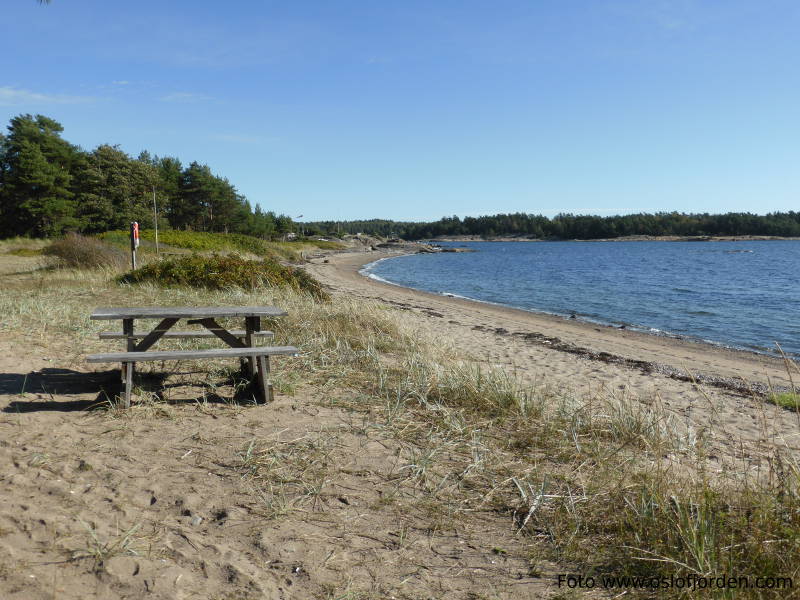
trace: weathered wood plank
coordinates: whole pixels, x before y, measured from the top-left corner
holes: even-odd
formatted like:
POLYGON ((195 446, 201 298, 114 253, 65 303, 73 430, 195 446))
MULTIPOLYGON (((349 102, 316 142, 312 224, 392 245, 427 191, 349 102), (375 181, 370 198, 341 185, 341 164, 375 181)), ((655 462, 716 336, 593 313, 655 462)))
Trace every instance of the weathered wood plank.
POLYGON ((128 348, 129 351, 144 352, 159 340, 174 324, 178 322, 178 318, 165 318, 140 342, 132 348, 128 348))
POLYGON ((192 320, 186 321, 190 324, 200 324, 224 342, 229 346, 235 348, 239 348, 246 347, 244 343, 238 338, 234 336, 224 328, 217 323, 215 319, 210 318, 192 320))
POLYGON ((134 307, 98 308, 90 315, 90 319, 99 320, 154 318, 205 318, 250 317, 277 317, 286 316, 287 312, 280 308, 272 306, 228 307, 179 307, 134 307))
POLYGON ((125 408, 130 408, 131 403, 132 381, 133 376, 134 364, 132 363, 123 363, 125 379, 124 404, 125 408))
POLYGON ((300 351, 294 346, 262 346, 261 347, 229 348, 198 350, 164 351, 131 352, 106 353, 87 355, 86 360, 91 363, 110 362, 120 362, 125 363, 166 360, 187 360, 213 358, 220 358, 251 357, 274 355, 297 355, 300 351))
MULTIPOLYGON (((175 331, 170 330, 161 337, 173 339, 182 338, 210 338, 217 337, 211 331, 203 330, 197 330, 175 331)), ((123 339, 127 337, 123 332, 99 332, 99 339, 123 339)), ((256 337, 273 337, 275 332, 269 331, 259 331, 251 334, 256 337)), ((231 330, 230 333, 238 338, 244 338, 247 333, 243 330, 231 330)), ((146 337, 147 333, 141 332, 132 334, 133 339, 141 339, 146 337)))

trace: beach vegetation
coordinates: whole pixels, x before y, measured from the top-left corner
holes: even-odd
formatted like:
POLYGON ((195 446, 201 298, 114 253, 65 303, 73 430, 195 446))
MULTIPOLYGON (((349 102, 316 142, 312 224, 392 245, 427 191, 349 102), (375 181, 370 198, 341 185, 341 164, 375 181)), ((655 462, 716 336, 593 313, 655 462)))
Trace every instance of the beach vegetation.
POLYGON ((125 252, 114 246, 97 239, 72 233, 53 242, 42 249, 41 254, 54 260, 55 266, 77 269, 123 269, 128 260, 125 252))
POLYGON ((784 408, 795 410, 800 410, 800 393, 790 392, 784 392, 780 393, 773 393, 768 396, 768 400, 773 403, 784 408))
POLYGON ((240 288, 250 290, 262 287, 287 287, 296 291, 308 293, 321 300, 328 299, 328 295, 314 278, 302 269, 283 265, 272 259, 248 260, 234 254, 224 255, 215 254, 209 255, 192 254, 159 261, 154 261, 140 268, 121 275, 118 279, 119 283, 131 284, 150 283, 165 287, 183 286, 210 289, 240 288))
MULTIPOLYGON (((165 246, 197 252, 234 252, 289 261, 300 262, 305 255, 312 254, 321 250, 340 250, 345 247, 340 243, 325 241, 270 241, 244 234, 173 230, 159 231, 159 243, 165 246)), ((129 232, 125 230, 114 230, 98 234, 98 238, 125 248, 129 247, 129 232)), ((149 255, 154 252, 155 232, 150 229, 139 232, 143 247, 149 255)))
POLYGON ((36 248, 18 247, 7 251, 6 253, 15 256, 28 257, 37 256, 41 256, 42 253, 42 249, 36 248))
POLYGON ((126 530, 117 530, 113 535, 103 536, 94 525, 81 521, 87 536, 85 547, 72 553, 72 560, 93 559, 95 569, 102 567, 105 562, 117 556, 135 556, 139 554, 137 547, 139 540, 136 535, 141 527, 141 523, 137 523, 126 530))

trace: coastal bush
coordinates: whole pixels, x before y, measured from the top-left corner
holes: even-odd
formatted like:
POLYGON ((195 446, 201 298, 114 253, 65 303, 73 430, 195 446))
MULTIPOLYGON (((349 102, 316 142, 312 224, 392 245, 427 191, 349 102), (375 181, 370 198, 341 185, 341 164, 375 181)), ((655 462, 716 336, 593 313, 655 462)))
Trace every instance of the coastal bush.
MULTIPOLYGON (((230 234, 174 230, 159 231, 159 243, 166 246, 191 250, 197 252, 236 252, 294 262, 302 260, 303 254, 317 249, 340 250, 345 247, 340 243, 328 241, 301 241, 283 242, 269 241, 243 234, 230 234)), ((122 247, 129 246, 129 232, 120 230, 99 233, 99 238, 122 247)), ((151 230, 141 230, 139 239, 152 245, 155 241, 155 232, 151 230)))
MULTIPOLYGON (((205 232, 199 232, 175 230, 164 230, 159 232, 159 242, 164 245, 191 250, 199 252, 228 251, 238 250, 261 255, 263 248, 259 243, 259 239, 244 235, 232 234, 228 235, 205 232)), ((129 245, 129 232, 124 230, 106 231, 96 237, 123 246, 129 245)), ((144 241, 155 242, 155 231, 149 230, 140 230, 140 239, 144 241)))
POLYGON ((81 269, 91 269, 104 268, 119 269, 124 268, 127 262, 127 257, 125 253, 116 247, 97 239, 78 235, 73 233, 46 246, 42 251, 45 256, 52 257, 58 266, 81 269))
POLYGON ((211 289, 239 288, 253 290, 262 287, 287 287, 294 290, 307 293, 318 299, 327 300, 328 296, 317 281, 303 270, 282 265, 272 259, 248 260, 236 255, 221 256, 216 254, 209 256, 193 254, 188 256, 184 256, 151 263, 121 276, 118 281, 128 284, 150 282, 163 286, 182 286, 211 289))

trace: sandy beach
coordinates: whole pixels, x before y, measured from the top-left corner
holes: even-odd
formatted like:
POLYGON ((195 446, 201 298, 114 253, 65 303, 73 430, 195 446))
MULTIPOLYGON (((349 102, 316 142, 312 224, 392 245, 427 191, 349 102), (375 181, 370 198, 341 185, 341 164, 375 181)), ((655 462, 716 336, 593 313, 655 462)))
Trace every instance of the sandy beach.
POLYGON ((659 400, 676 419, 695 430, 710 435, 720 452, 730 458, 745 459, 758 453, 758 448, 766 437, 794 450, 800 447, 798 417, 794 412, 762 402, 753 391, 766 392, 773 386, 791 386, 785 363, 778 358, 679 339, 670 338, 418 291, 377 281, 358 273, 364 265, 392 255, 373 251, 344 253, 313 260, 307 269, 334 292, 382 302, 406 311, 417 327, 439 338, 449 339, 485 366, 510 370, 530 384, 566 386, 582 394, 607 393, 632 395, 648 402, 659 400))
POLYGON ((391 255, 383 252, 351 252, 316 258, 304 266, 336 295, 364 301, 312 303, 294 298, 286 340, 308 349, 306 358, 275 360, 274 373, 285 382, 267 407, 232 401, 233 388, 225 372, 183 364, 157 365, 141 377, 132 409, 118 409, 106 395, 120 380, 117 369, 93 370, 83 355, 110 348, 87 318, 89 307, 186 303, 255 305, 264 301, 266 290, 217 292, 118 286, 101 273, 37 270, 37 257, 1 256, 7 318, 0 328, 0 456, 8 467, 0 482, 5 503, 0 515, 0 596, 4 598, 295 598, 563 598, 555 584, 558 574, 579 568, 550 550, 554 536, 540 534, 541 527, 562 527, 549 504, 522 535, 519 517, 539 500, 519 496, 520 487, 553 480, 553 490, 588 490, 601 465, 614 475, 581 506, 600 506, 620 481, 660 463, 686 479, 698 472, 721 483, 773 472, 784 465, 775 453, 798 455, 799 415, 763 401, 747 387, 789 383, 782 362, 774 358, 415 291, 360 276, 361 265, 391 255), (453 372, 461 361, 515 375, 549 403, 574 398, 578 418, 597 413, 610 416, 614 406, 634 407, 621 418, 600 417, 574 439, 559 428, 539 446, 519 423, 525 422, 538 437, 548 416, 519 421, 515 427, 442 404, 394 403, 392 394, 377 396, 372 372, 362 381, 365 368, 402 366, 405 355, 390 346, 372 356, 362 351, 381 335, 442 350, 443 363, 453 372), (631 454, 616 453, 633 438, 613 435, 606 427, 636 413, 639 406, 675 435, 676 444, 636 446, 643 464, 631 468, 631 454), (598 454, 575 447, 594 439, 603 441, 598 454), (362 337, 347 328, 354 323, 374 328, 362 337), (349 368, 349 378, 335 378, 349 368))

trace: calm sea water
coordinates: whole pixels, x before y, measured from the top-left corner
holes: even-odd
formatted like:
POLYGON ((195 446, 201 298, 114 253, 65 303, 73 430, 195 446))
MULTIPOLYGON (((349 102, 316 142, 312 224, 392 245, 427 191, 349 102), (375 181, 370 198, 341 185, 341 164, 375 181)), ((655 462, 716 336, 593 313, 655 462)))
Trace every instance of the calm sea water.
POLYGON ((773 353, 777 341, 786 352, 800 357, 800 241, 750 241, 744 242, 546 242, 539 243, 497 242, 446 243, 442 246, 464 246, 478 250, 473 253, 418 254, 381 260, 364 268, 365 274, 397 284, 437 293, 448 294, 525 309, 581 318, 590 321, 639 329, 657 334, 682 336, 728 346, 773 353))

